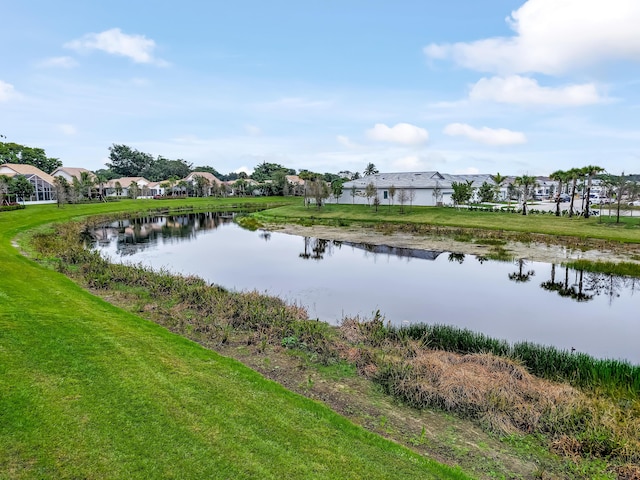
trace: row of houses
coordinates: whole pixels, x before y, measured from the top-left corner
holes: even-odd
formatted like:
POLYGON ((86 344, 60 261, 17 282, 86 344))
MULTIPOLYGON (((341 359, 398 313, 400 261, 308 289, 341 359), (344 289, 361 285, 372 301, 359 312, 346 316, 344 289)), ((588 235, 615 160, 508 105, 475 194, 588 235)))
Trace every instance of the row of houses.
MULTIPOLYGON (((207 180, 201 183, 202 195, 210 196, 222 191, 232 195, 237 194, 256 194, 259 183, 252 179, 244 179, 240 182, 236 181, 223 182, 214 175, 208 172, 192 172, 185 178, 173 181, 168 180, 156 182, 150 181, 143 177, 124 177, 110 180, 102 184, 97 184, 95 174, 87 169, 72 167, 60 167, 50 174, 46 173, 34 166, 22 164, 1 164, 0 169, 0 175, 4 175, 10 178, 17 176, 23 176, 34 186, 34 193, 30 198, 20 199, 32 203, 51 203, 57 200, 56 188, 54 182, 56 177, 62 177, 70 184, 88 177, 103 196, 121 197, 133 196, 140 198, 148 198, 181 192, 185 187, 192 191, 196 189, 199 181, 198 177, 207 180)), ((288 175, 286 179, 290 188, 288 193, 301 195, 304 181, 295 175, 288 175)))
MULTIPOLYGON (((456 175, 432 171, 422 172, 381 173, 367 176, 344 183, 342 193, 336 202, 341 203, 368 204, 370 200, 365 193, 368 185, 373 185, 375 189, 375 195, 383 203, 395 201, 393 193, 404 191, 409 193, 412 205, 431 206, 453 204, 452 197, 454 191, 452 187, 453 182, 471 182, 471 186, 477 191, 484 183, 494 186, 497 192, 497 200, 507 200, 511 197, 516 177, 512 176, 508 177, 498 187, 491 174, 456 175)), ((540 176, 536 178, 536 184, 533 194, 536 198, 547 199, 558 193, 559 184, 548 177, 540 176)))

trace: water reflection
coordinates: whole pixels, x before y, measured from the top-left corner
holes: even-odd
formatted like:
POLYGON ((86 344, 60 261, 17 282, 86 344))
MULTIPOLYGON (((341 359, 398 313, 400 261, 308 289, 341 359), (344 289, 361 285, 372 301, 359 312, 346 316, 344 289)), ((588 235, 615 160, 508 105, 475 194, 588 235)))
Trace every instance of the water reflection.
POLYGON ((535 270, 524 270, 527 263, 526 259, 519 259, 515 262, 518 266, 518 271, 509 274, 508 276, 509 280, 513 281, 517 283, 524 283, 529 281, 531 277, 535 275, 535 270))
MULTIPOLYGON (((107 247, 115 242, 117 255, 130 256, 161 243, 177 241, 187 241, 194 240, 200 231, 205 231, 215 229, 226 223, 232 222, 236 213, 207 212, 205 213, 172 215, 164 216, 148 216, 131 219, 122 219, 103 225, 95 230, 93 238, 98 247, 107 247)), ((270 238, 266 235, 265 240, 270 238)))
POLYGON ((155 216, 105 225, 95 232, 98 248, 115 261, 128 261, 197 276, 230 289, 267 292, 307 308, 310 317, 337 324, 346 316, 369 316, 378 309, 387 321, 397 325, 419 322, 452 324, 511 341, 527 340, 567 349, 571 347, 598 356, 629 359, 640 363, 640 353, 636 344, 640 329, 637 313, 639 302, 634 295, 638 279, 578 271, 562 266, 524 260, 501 262, 474 255, 393 247, 289 235, 277 232, 243 230, 232 222, 232 215, 204 213, 167 216, 155 216))

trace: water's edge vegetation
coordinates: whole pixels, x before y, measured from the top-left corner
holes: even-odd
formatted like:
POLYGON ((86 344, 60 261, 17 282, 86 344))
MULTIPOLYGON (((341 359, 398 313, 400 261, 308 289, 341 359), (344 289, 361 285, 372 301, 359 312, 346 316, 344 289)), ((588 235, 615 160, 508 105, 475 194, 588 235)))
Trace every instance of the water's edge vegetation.
POLYGON ((405 402, 421 408, 430 407, 447 410, 476 420, 488 430, 504 434, 518 431, 545 435, 557 451, 574 456, 602 458, 621 469, 635 469, 640 462, 640 367, 612 360, 597 360, 587 356, 527 343, 512 345, 470 331, 444 326, 417 325, 403 328, 392 328, 379 317, 370 320, 346 319, 340 329, 307 319, 305 311, 274 298, 256 293, 234 293, 192 277, 183 277, 142 267, 110 264, 94 252, 86 251, 81 241, 96 223, 104 222, 106 218, 95 218, 35 233, 31 237, 31 244, 40 259, 92 289, 114 291, 138 302, 141 314, 148 313, 150 304, 154 310, 148 316, 172 330, 211 347, 239 341, 261 348, 274 345, 303 352, 312 357, 315 363, 327 365, 345 361, 355 366, 361 374, 382 386, 384 390, 405 402), (452 372, 468 366, 485 381, 483 385, 472 384, 463 371, 460 384, 451 383, 452 372), (549 380, 567 382, 580 389, 535 380, 532 374, 549 380), (495 377, 498 373, 507 376, 498 382, 495 377))

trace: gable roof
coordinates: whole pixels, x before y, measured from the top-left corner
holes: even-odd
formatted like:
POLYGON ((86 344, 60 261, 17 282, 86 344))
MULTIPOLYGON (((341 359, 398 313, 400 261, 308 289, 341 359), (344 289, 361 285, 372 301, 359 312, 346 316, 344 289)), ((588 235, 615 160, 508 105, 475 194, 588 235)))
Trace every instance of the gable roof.
POLYGON ((204 172, 194 171, 196 172, 192 172, 186 177, 182 180, 189 181, 194 181, 196 176, 199 176, 207 179, 210 183, 211 184, 221 184, 222 182, 214 175, 209 172, 204 172))
POLYGON ((84 172, 88 173, 93 180, 97 177, 94 173, 87 169, 79 167, 63 167, 58 167, 58 168, 52 172, 51 176, 56 177, 62 172, 66 173, 66 174, 79 180, 81 179, 81 173, 84 172))
POLYGON ((438 185, 441 187, 450 187, 451 180, 447 179, 437 171, 428 171, 426 172, 408 172, 386 173, 380 173, 367 176, 347 182, 343 183, 344 189, 356 187, 354 188, 364 189, 368 184, 372 183, 379 188, 387 188, 393 186, 397 188, 432 188, 438 185))
POLYGON ((111 188, 115 188, 116 182, 119 182, 122 188, 128 188, 134 182, 139 184, 142 182, 145 184, 143 185, 148 187, 149 181, 143 177, 124 177, 110 180, 106 183, 107 187, 111 188))
POLYGON ((452 182, 460 182, 471 181, 474 188, 479 188, 485 181, 491 185, 495 184, 490 174, 462 174, 458 175, 442 173, 435 171, 427 171, 423 172, 409 172, 387 173, 380 173, 363 177, 344 183, 343 186, 346 190, 354 187, 358 189, 365 189, 368 184, 372 183, 378 188, 388 188, 392 186, 399 188, 435 188, 436 186, 440 188, 451 188, 452 182))
POLYGON ((298 185, 303 185, 305 184, 305 180, 301 178, 297 175, 286 175, 285 178, 287 182, 298 185))
POLYGON ((44 172, 36 167, 31 165, 21 164, 11 164, 7 163, 5 164, 1 164, 0 168, 5 167, 12 171, 3 173, 2 174, 12 177, 16 175, 33 176, 33 175, 37 176, 48 183, 53 185, 54 181, 54 177, 44 172))

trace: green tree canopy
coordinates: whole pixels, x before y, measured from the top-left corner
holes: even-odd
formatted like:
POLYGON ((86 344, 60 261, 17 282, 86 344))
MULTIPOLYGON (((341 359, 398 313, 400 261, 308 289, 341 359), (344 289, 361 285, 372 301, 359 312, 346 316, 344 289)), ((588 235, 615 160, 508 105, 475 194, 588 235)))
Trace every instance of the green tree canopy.
POLYGON ((147 153, 141 152, 126 145, 113 144, 109 149, 109 155, 110 163, 106 164, 111 171, 122 177, 134 177, 141 176, 145 169, 149 168, 154 161, 153 156, 147 153))
POLYGON ((159 155, 158 158, 150 163, 140 174, 134 176, 141 176, 151 181, 162 181, 167 179, 172 176, 175 176, 179 178, 184 178, 190 174, 192 165, 181 159, 175 160, 167 159, 159 155))
POLYGON ((9 187, 11 193, 21 197, 23 201, 28 200, 33 194, 35 190, 34 186, 24 176, 20 175, 16 175, 12 180, 9 187))
POLYGON ((289 169, 279 164, 263 162, 263 163, 256 166, 252 175, 251 174, 251 178, 261 183, 266 181, 274 179, 274 175, 278 172, 284 171, 286 175, 294 175, 296 170, 289 169))
POLYGON ((370 162, 365 169, 363 173, 365 175, 363 176, 368 176, 373 175, 379 173, 378 169, 376 167, 373 163, 370 162))
POLYGON ((0 164, 9 163, 31 165, 38 168, 46 173, 50 174, 57 168, 62 166, 60 159, 47 157, 44 149, 25 146, 14 143, 8 143, 0 142, 0 164))
POLYGON ((456 205, 469 203, 470 200, 473 195, 473 189, 471 180, 460 182, 452 182, 451 186, 453 190, 452 199, 456 205))

